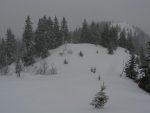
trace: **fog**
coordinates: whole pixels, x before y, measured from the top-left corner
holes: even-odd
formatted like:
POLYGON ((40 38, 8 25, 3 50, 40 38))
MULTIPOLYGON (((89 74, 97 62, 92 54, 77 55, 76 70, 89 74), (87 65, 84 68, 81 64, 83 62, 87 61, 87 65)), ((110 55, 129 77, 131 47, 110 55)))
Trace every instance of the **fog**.
POLYGON ((93 20, 96 21, 107 20, 111 20, 125 22, 130 24, 134 24, 140 27, 146 32, 150 35, 150 21, 149 23, 150 17, 150 0, 0 0, 0 35, 4 37, 7 28, 11 28, 14 33, 15 33, 16 37, 21 38, 24 27, 24 22, 27 15, 30 15, 35 28, 39 18, 45 15, 53 17, 56 16, 61 20, 64 15, 68 21, 69 27, 70 29, 74 29, 76 27, 80 26, 84 18, 86 18, 89 22, 93 20))

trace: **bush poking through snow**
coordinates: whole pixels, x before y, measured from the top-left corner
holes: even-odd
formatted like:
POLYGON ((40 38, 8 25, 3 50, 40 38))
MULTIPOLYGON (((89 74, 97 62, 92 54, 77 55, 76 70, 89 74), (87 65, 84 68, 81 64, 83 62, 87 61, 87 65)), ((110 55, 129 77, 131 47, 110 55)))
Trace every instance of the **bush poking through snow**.
POLYGON ((41 61, 40 67, 37 71, 37 74, 43 75, 47 75, 48 66, 46 61, 45 59, 42 63, 41 61))
POLYGON ((62 52, 60 52, 59 55, 62 56, 65 54, 62 52))
POLYGON ((97 49, 96 53, 98 54, 99 52, 97 49))
POLYGON ((100 74, 98 77, 98 81, 102 80, 101 79, 100 74))
POLYGON ((80 58, 81 57, 83 57, 84 56, 81 50, 79 53, 80 58))
POLYGON ((106 89, 106 85, 105 87, 104 82, 102 86, 101 85, 101 89, 95 96, 95 97, 90 104, 90 105, 94 106, 94 108, 100 109, 104 107, 104 106, 107 102, 109 98, 108 97, 105 93, 104 90, 106 89))
POLYGON ((49 70, 49 74, 54 75, 58 74, 57 73, 57 67, 56 69, 54 62, 53 64, 52 62, 51 67, 49 70))
POLYGON ((96 67, 91 67, 91 72, 95 74, 96 72, 96 67))
POLYGON ((68 64, 68 62, 65 58, 64 63, 64 64, 68 64))
POLYGON ((44 60, 41 64, 40 68, 37 70, 37 74, 44 75, 53 75, 57 74, 57 68, 56 68, 54 63, 51 64, 51 68, 49 68, 46 61, 44 60))
POLYGON ((17 75, 17 77, 20 77, 20 74, 22 70, 23 66, 23 64, 21 60, 17 60, 16 64, 15 71, 17 75))

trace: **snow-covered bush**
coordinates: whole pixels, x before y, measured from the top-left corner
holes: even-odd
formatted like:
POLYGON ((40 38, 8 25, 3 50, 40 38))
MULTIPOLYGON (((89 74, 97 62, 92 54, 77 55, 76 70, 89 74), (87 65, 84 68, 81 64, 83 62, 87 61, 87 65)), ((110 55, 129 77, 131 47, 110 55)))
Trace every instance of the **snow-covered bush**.
POLYGON ((96 72, 96 67, 91 67, 91 72, 95 74, 96 72))
POLYGON ((98 81, 102 80, 101 79, 100 74, 98 77, 98 81))
POLYGON ((64 63, 64 64, 68 64, 68 62, 65 58, 64 63))
POLYGON ((90 105, 94 106, 94 108, 100 109, 104 107, 104 106, 107 102, 109 98, 108 97, 104 91, 106 89, 106 85, 105 87, 104 82, 102 86, 101 85, 101 90, 96 94, 94 98, 90 104, 90 105))
POLYGON ((54 75, 58 73, 57 71, 57 67, 56 69, 54 62, 53 64, 52 62, 51 67, 48 71, 48 72, 50 75, 54 75))
POLYGON ((98 54, 99 52, 97 49, 96 53, 98 54))
POLYGON ((79 53, 80 58, 81 57, 83 57, 84 56, 81 50, 79 53))
POLYGON ((45 60, 40 63, 40 67, 37 71, 37 74, 43 75, 47 75, 48 66, 46 61, 45 60))
POLYGON ((62 56, 65 54, 62 52, 60 52, 59 55, 62 56))
POLYGON ((39 69, 38 69, 36 74, 45 75, 52 75, 57 74, 57 68, 56 68, 54 63, 51 64, 51 68, 48 67, 50 66, 48 66, 46 61, 44 60, 41 64, 39 69))

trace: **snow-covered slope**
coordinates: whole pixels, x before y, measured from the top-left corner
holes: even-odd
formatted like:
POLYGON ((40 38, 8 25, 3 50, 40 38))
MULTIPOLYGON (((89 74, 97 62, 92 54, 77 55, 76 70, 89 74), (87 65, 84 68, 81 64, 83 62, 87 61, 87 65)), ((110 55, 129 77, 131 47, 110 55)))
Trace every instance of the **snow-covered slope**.
POLYGON ((132 31, 133 33, 136 32, 133 25, 128 24, 124 22, 114 22, 113 21, 112 26, 119 26, 121 29, 122 31, 123 29, 128 32, 132 31))
POLYGON ((63 46, 55 50, 51 51, 51 56, 45 59, 50 68, 52 62, 57 67, 58 73, 57 75, 51 75, 47 76, 43 75, 36 75, 36 70, 41 66, 41 60, 32 66, 28 67, 27 72, 22 73, 22 78, 17 78, 16 76, 4 77, 0 77, 0 113, 100 113, 98 112, 105 113, 150 113, 150 95, 138 88, 137 84, 130 80, 124 77, 120 77, 120 73, 122 72, 123 65, 123 61, 127 61, 129 57, 129 54, 124 52, 126 51, 122 48, 119 48, 116 50, 114 55, 108 55, 106 49, 99 46, 92 45, 88 44, 69 44, 66 48, 65 55, 61 56, 59 54, 63 51, 65 47, 63 46), (104 108, 100 110, 93 109, 90 103, 94 96, 100 88, 100 85, 104 82, 107 87, 106 92, 109 97, 108 102, 104 108), (96 67, 96 74, 91 73, 90 70, 91 67, 96 67), (81 50, 85 56, 81 57, 78 55, 81 50), (65 57, 69 64, 63 64, 65 57), (101 75, 101 82, 98 81, 98 76, 101 75), (68 51, 72 51, 72 54, 68 54, 68 51), (98 49, 98 55, 96 52, 98 49))

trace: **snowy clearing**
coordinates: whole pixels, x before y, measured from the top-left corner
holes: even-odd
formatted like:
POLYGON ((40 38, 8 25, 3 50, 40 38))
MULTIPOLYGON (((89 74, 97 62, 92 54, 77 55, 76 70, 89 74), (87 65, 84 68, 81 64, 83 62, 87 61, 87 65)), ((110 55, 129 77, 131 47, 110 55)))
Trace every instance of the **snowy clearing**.
POLYGON ((40 65, 40 59, 36 64, 31 67, 28 67, 27 72, 22 73, 21 78, 17 78, 16 75, 5 77, 4 76, 0 77, 0 113, 150 113, 150 95, 139 88, 136 83, 129 79, 124 77, 120 77, 123 67, 123 61, 127 61, 129 57, 129 54, 124 52, 126 51, 122 48, 119 48, 116 50, 114 55, 108 55, 107 50, 102 47, 88 44, 68 44, 64 55, 60 57, 59 53, 66 47, 62 46, 56 50, 50 51, 52 55, 45 59, 47 63, 50 67, 53 62, 58 71, 58 75, 36 75, 36 71, 40 65), (109 97, 108 103, 104 107, 104 109, 98 110, 89 105, 91 101, 100 88, 100 84, 104 82, 107 87, 106 92, 109 97), (90 72, 90 67, 96 67, 96 73, 94 74, 90 72), (78 56, 80 51, 82 51, 84 55, 83 57, 78 56), (65 58, 66 58, 69 64, 63 64, 65 58), (68 50, 72 50, 73 54, 68 54, 68 50), (101 82, 98 81, 99 74, 101 77, 101 82), (96 52, 98 49, 98 55, 96 52))

